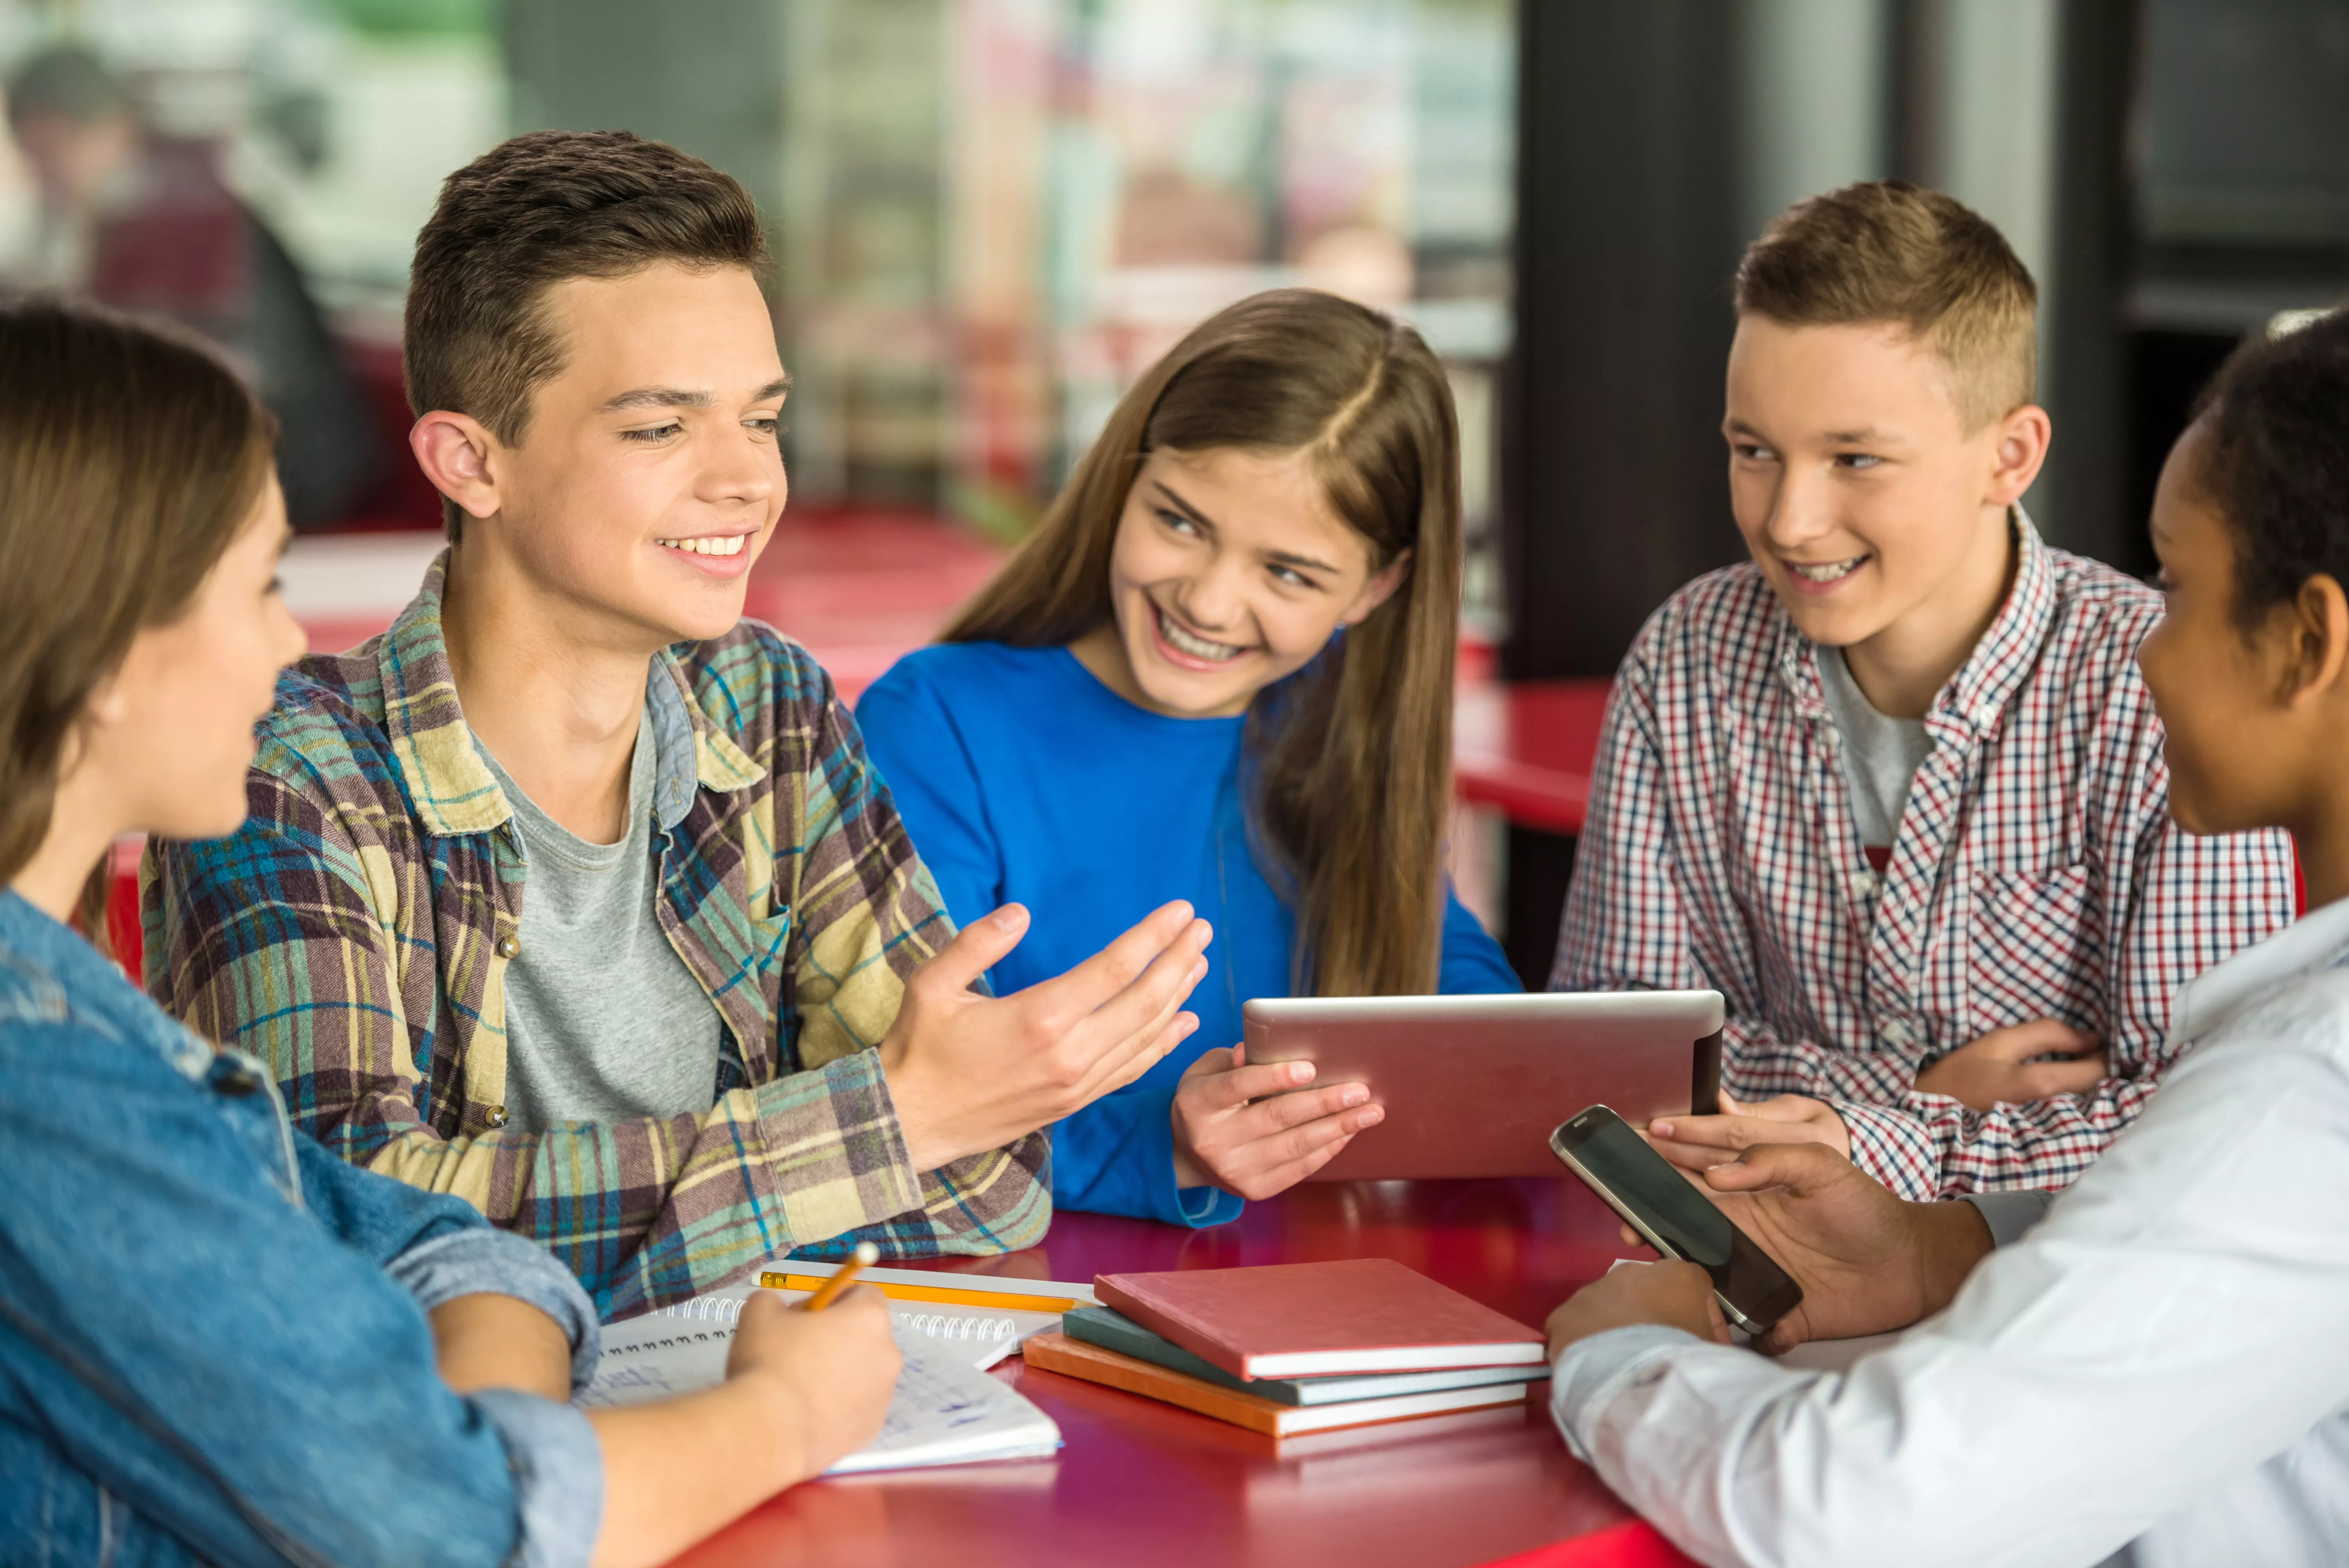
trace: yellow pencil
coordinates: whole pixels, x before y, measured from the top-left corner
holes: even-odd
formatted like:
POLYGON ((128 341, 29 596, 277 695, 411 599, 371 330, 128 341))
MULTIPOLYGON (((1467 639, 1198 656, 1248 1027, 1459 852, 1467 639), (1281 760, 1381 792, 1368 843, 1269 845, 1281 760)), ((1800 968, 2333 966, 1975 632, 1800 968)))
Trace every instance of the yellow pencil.
POLYGON ((804 1305, 804 1310, 812 1313, 823 1310, 852 1283, 857 1274, 878 1260, 879 1253, 876 1245, 869 1242, 858 1244, 849 1262, 828 1279, 804 1305))

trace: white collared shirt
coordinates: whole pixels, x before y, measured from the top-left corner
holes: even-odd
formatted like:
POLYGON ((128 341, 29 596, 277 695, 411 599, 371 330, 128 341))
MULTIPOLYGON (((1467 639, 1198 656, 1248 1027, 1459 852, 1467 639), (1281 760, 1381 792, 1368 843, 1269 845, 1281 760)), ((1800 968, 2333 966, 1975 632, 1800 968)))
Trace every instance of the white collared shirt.
POLYGON ((1949 1309, 1842 1372, 1802 1372, 1661 1327, 1616 1329, 1568 1347, 1553 1379, 1553 1411, 1568 1442, 1629 1502, 1706 1563, 2085 1567, 2106 1560, 2139 1568, 2333 1563, 2349 1560, 2349 899, 2211 969, 2180 995, 2174 1032, 2191 1046, 2139 1119, 2024 1236, 1983 1260, 1949 1309))

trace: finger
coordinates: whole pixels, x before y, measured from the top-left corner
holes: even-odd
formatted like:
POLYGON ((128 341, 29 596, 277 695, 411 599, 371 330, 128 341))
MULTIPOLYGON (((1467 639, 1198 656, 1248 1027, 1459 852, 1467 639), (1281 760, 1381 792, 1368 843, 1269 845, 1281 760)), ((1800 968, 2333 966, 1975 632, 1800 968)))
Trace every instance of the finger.
POLYGON ((1220 1076, 1214 1084, 1205 1087, 1201 1092, 1209 1097, 1209 1103, 1220 1109, 1232 1109, 1266 1097, 1300 1098, 1293 1093, 1312 1081, 1316 1071, 1313 1063, 1299 1061, 1266 1064, 1234 1069, 1220 1076))
POLYGON ((988 970, 1014 949, 1030 926, 1030 914, 1023 905, 1009 903, 962 928, 949 943, 923 965, 916 977, 933 979, 953 992, 967 991, 988 970))
POLYGON ((1079 1078, 1078 1092, 1088 1100, 1133 1080, 1156 1064, 1191 1035, 1198 1026, 1196 1016, 1177 1010, 1206 967, 1204 959, 1198 959, 1185 985, 1168 999, 1160 1012, 1137 1030, 1101 1049, 1098 1042, 1108 1037, 1099 1016, 1080 1025, 1069 1038, 1077 1050, 1093 1049, 1095 1053, 1079 1078), (1189 1020, 1178 1028, 1177 1020, 1189 1020))
POLYGON ((1688 1143, 1650 1136, 1648 1142, 1671 1163, 1683 1171, 1692 1174, 1702 1172, 1716 1165, 1731 1162, 1737 1159, 1739 1151, 1716 1146, 1688 1143))
POLYGON ((1684 1116, 1650 1124, 1651 1141, 1663 1141, 1736 1151, 1757 1142, 1785 1140, 1796 1124, 1771 1121, 1748 1115, 1684 1116))
POLYGON ((1267 1198, 1295 1185, 1309 1177, 1344 1150, 1353 1140, 1350 1135, 1316 1150, 1300 1161, 1287 1163, 1266 1171, 1250 1181, 1248 1195, 1253 1201, 1267 1198))
POLYGON ((1082 1020, 1074 1021, 1071 1034, 1080 1040, 1092 1042, 1097 1048, 1151 1030, 1161 1017, 1184 1003, 1208 970, 1200 952, 1207 941, 1206 922, 1200 923, 1164 951, 1133 984, 1082 1020))
POLYGON ((1629 1246, 1644 1247, 1648 1245, 1646 1240, 1627 1222, 1619 1227, 1619 1235, 1623 1243, 1629 1246))
POLYGON ((2042 1099, 2062 1095, 2091 1093, 2106 1077, 2106 1065, 2101 1054, 2085 1059, 2027 1064, 2020 1068, 2018 1074, 2025 1099, 2042 1099))
POLYGON ((1716 1294, 1708 1289, 1704 1298, 1709 1326, 1713 1338, 1718 1344, 1730 1345, 1734 1342, 1716 1294))
POLYGON ((1754 1146, 1738 1161, 1713 1165, 1702 1173, 1705 1183, 1717 1191, 1750 1191, 1785 1187, 1798 1196, 1811 1194, 1855 1171, 1849 1161, 1826 1146, 1816 1143, 1772 1143, 1754 1146))
POLYGON ((1184 1076, 1186 1079, 1226 1073, 1234 1070, 1238 1054, 1237 1048, 1219 1049, 1210 1048, 1200 1055, 1185 1071, 1184 1076))
POLYGON ((1375 1125, 1377 1108, 1366 1108, 1360 1112, 1324 1119, 1236 1149, 1226 1157, 1231 1167, 1262 1193, 1278 1189, 1262 1186, 1274 1173, 1316 1168, 1353 1139, 1359 1130, 1354 1118, 1368 1115, 1375 1125))
POLYGON ((1195 1015, 1183 1011, 1173 1016, 1155 1035, 1140 1037, 1112 1056, 1097 1060, 1077 1091, 1085 1104, 1133 1082, 1182 1045, 1201 1025, 1195 1015))
POLYGON ((1368 1105, 1368 1091, 1360 1084, 1346 1084, 1275 1096, 1249 1105, 1231 1115, 1228 1124, 1235 1137, 1250 1141, 1368 1105))
MULTIPOLYGON (((1089 1015, 1127 989, 1152 968, 1154 962, 1191 934, 1193 926, 1206 923, 1194 921, 1191 904, 1176 900, 1152 913, 1088 959, 1059 975, 1027 988, 1019 995, 1047 1013, 1075 1017, 1089 1015)), ((1191 956, 1206 944, 1201 939, 1191 956)), ((1187 957, 1177 968, 1188 969, 1187 957)))

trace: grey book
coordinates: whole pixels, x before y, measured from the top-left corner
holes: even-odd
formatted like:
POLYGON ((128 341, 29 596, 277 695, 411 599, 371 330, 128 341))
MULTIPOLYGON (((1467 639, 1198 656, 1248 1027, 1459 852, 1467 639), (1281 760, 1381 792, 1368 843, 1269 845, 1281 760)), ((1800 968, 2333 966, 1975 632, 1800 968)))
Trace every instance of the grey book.
POLYGON ((1214 1385, 1291 1406, 1318 1406, 1484 1386, 1529 1382, 1550 1376, 1547 1365, 1469 1367, 1394 1374, 1338 1375, 1309 1377, 1241 1379, 1105 1306, 1073 1307, 1063 1315, 1062 1330, 1069 1337, 1191 1376, 1214 1385))

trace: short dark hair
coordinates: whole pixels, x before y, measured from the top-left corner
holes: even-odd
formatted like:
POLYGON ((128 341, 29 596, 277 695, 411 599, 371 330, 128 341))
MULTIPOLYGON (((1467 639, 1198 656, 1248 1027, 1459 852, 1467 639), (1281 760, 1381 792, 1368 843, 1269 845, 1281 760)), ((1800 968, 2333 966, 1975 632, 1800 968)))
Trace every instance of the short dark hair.
POLYGON ((1735 277, 1735 308, 1791 325, 1892 324, 1904 327, 1947 366, 1961 418, 1970 432, 2032 401, 2036 380, 2035 284, 1996 226, 1947 195, 1895 180, 1855 183, 1797 201, 1775 219, 1746 251, 1735 277))
POLYGON ((78 45, 66 44, 41 49, 19 63, 9 74, 6 83, 7 115, 12 125, 40 114, 57 115, 83 126, 133 111, 129 95, 95 53, 78 45))
POLYGON ((2205 436, 2189 480, 2225 520, 2236 542, 2234 613, 2247 631, 2274 605, 2292 599, 2311 577, 2325 573, 2349 590, 2349 308, 2341 308, 2292 332, 2249 340, 2230 357, 2199 401, 2194 418, 2205 436))
MULTIPOLYGON (((449 177, 416 245, 405 312, 403 368, 412 413, 441 409, 470 415, 510 445, 519 443, 530 421, 532 393, 563 368, 563 347, 542 305, 551 285, 574 278, 617 278, 665 262, 704 270, 734 265, 763 277, 771 259, 754 201, 736 180, 678 149, 622 131, 538 131, 513 137, 449 177)), ((443 498, 449 538, 459 538, 461 511, 443 498)))

